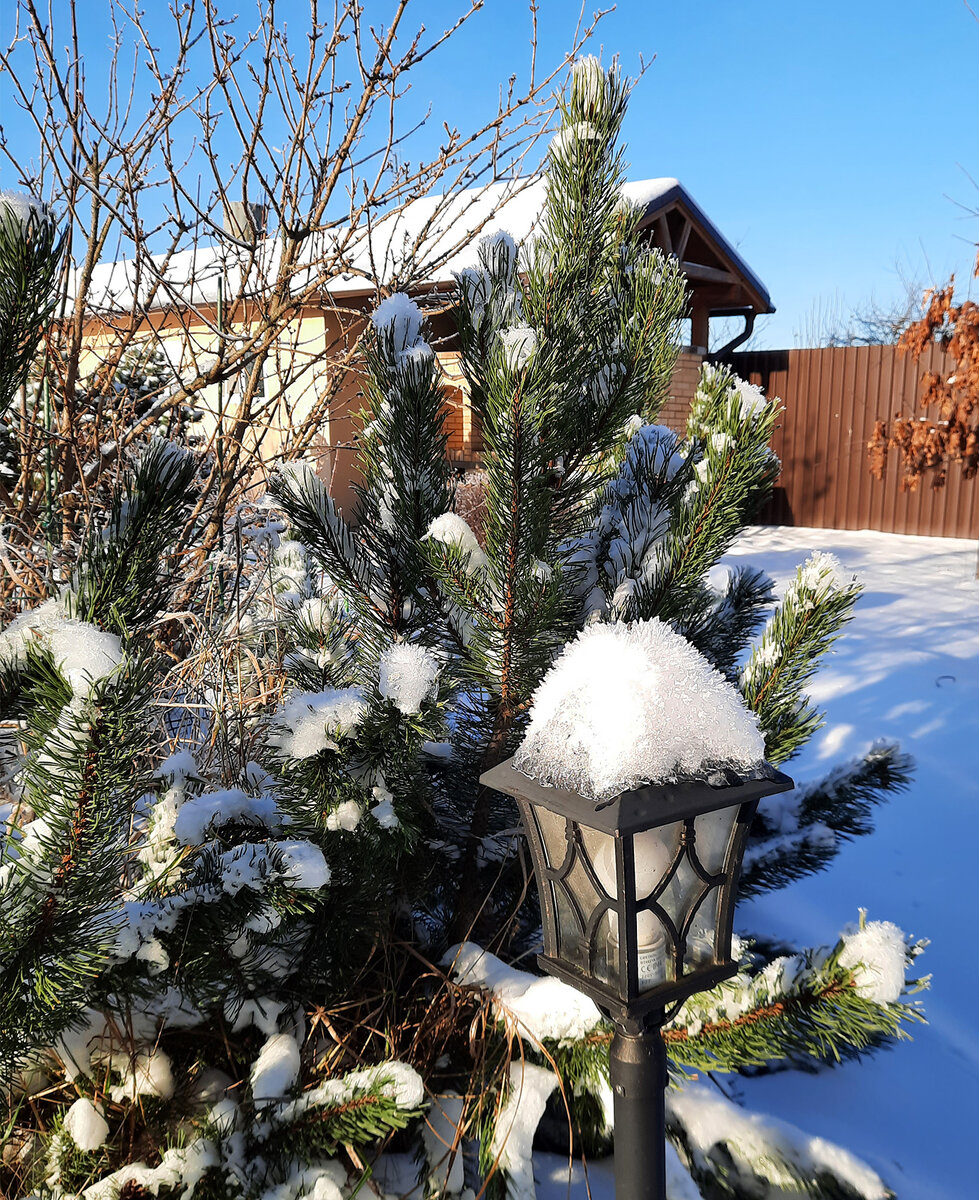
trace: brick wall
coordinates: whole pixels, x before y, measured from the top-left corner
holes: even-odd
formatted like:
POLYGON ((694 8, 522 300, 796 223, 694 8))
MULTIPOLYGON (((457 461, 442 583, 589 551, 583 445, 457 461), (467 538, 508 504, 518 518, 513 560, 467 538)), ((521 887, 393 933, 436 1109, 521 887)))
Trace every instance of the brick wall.
MULTIPOLYGON (((443 373, 443 379, 446 395, 446 427, 448 434, 447 454, 450 462, 460 465, 479 462, 482 443, 479 427, 466 400, 465 383, 460 366, 458 351, 441 351, 438 356, 443 373)), ((679 356, 666 401, 658 418, 661 423, 680 432, 685 430, 689 409, 698 383, 703 356, 685 351, 679 356)))
POLYGON ((658 422, 678 432, 685 431, 690 406, 698 384, 703 359, 701 355, 685 351, 680 354, 672 377, 667 399, 660 412, 658 422))
POLYGON ((459 352, 443 351, 438 356, 443 374, 443 380, 446 397, 446 428, 448 433, 447 456, 453 464, 470 464, 478 460, 482 444, 478 424, 466 399, 466 387, 460 364, 459 352))

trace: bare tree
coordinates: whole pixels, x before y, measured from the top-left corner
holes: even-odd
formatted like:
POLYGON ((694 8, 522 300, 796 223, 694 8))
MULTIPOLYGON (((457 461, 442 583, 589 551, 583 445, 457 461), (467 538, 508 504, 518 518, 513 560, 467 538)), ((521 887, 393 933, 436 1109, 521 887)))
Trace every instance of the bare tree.
POLYGON ((313 451, 358 355, 358 332, 371 291, 412 287, 453 256, 492 217, 500 180, 516 180, 550 114, 550 84, 594 29, 580 20, 567 57, 549 72, 537 70, 537 0, 528 8, 529 62, 521 85, 514 74, 501 89, 497 108, 469 130, 442 123, 439 145, 413 158, 414 137, 432 112, 406 126, 401 101, 455 34, 482 6, 482 0, 466 0, 441 33, 410 23, 411 0, 391 4, 384 25, 370 23, 363 3, 311 0, 301 21, 278 0, 259 0, 253 21, 225 15, 219 0, 189 0, 151 18, 128 0, 107 0, 99 15, 113 30, 111 62, 98 79, 86 72, 81 24, 91 20, 91 6, 72 0, 45 12, 35 0, 18 0, 15 35, 0 55, 11 107, 34 126, 39 155, 32 165, 17 163, 7 138, 0 134, 0 148, 29 189, 41 194, 70 227, 71 254, 65 259, 57 318, 47 334, 36 395, 23 394, 17 419, 18 483, 4 495, 10 544, 20 545, 26 561, 51 498, 35 468, 45 455, 57 480, 59 540, 69 544, 81 519, 132 447, 188 406, 205 409, 209 547, 216 544, 233 501, 264 460, 313 451), (123 363, 155 349, 163 350, 173 375, 132 408, 123 363), (480 202, 477 219, 459 220, 459 189, 480 202))

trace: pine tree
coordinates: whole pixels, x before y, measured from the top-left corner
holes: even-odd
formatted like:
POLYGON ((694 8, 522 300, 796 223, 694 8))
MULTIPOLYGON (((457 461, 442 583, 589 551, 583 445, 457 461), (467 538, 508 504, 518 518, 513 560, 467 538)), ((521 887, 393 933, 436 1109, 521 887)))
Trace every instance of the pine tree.
MULTIPOLYGON (((213 566, 222 586, 171 612, 180 572, 168 553, 195 494, 193 457, 154 442, 85 543, 75 575, 0 635, 0 719, 19 723, 8 756, 11 797, 0 855, 0 1025, 10 1101, 2 1186, 10 1195, 334 1200, 364 1184, 381 1149, 418 1150, 420 1184, 431 1194, 461 1194, 465 1186, 532 1197, 531 1140, 547 1105, 589 1154, 609 1146, 608 1024, 577 992, 512 965, 535 948, 540 920, 512 806, 477 779, 519 747, 538 686, 561 649, 589 623, 661 620, 680 633, 739 690, 761 725, 770 761, 786 763, 821 725, 804 687, 851 615, 860 589, 821 556, 804 564, 779 605, 764 574, 741 568, 718 591, 713 571, 770 487, 778 467, 767 447, 779 406, 720 368, 706 368, 684 433, 655 425, 677 354, 686 288, 676 263, 643 243, 636 212, 620 198, 625 163, 617 142, 629 91, 617 72, 587 58, 576 65, 547 161, 547 204, 532 245, 491 236, 458 281, 458 335, 468 387, 486 444, 483 543, 452 508, 439 370, 420 308, 399 294, 377 307, 368 336, 358 509, 348 524, 313 470, 299 463, 277 474, 268 500, 240 509, 213 566)), ((896 1038, 917 1014, 906 972, 921 949, 892 925, 863 919, 829 946, 796 950, 743 940, 739 976, 682 1007, 665 1031, 676 1079, 668 1110, 677 1196, 886 1195, 876 1175, 840 1148, 817 1148, 782 1124, 753 1119, 686 1079, 689 1074, 835 1062, 896 1038)), ((869 756, 760 808, 745 877, 753 892, 828 866, 841 840, 870 832, 874 804, 907 782, 911 765, 895 746, 878 745, 869 756)))

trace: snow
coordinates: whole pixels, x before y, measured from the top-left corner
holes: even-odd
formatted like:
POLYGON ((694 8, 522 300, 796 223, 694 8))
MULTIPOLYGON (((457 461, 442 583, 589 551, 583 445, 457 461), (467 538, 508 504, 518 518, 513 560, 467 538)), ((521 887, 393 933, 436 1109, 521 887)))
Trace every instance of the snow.
POLYGON ((669 1091, 667 1097, 667 1121, 674 1117, 682 1122, 693 1162, 700 1166, 729 1154, 751 1179, 751 1164, 758 1164, 765 1179, 784 1188, 792 1188, 821 1174, 829 1173, 846 1182, 862 1200, 885 1200, 889 1194, 879 1175, 849 1152, 774 1118, 741 1110, 719 1093, 704 1086, 687 1086, 669 1091))
POLYGON ((577 143, 592 141, 599 138, 600 132, 596 126, 589 122, 582 121, 561 128, 551 139, 549 146, 550 153, 557 157, 561 156, 577 143))
POLYGON ((179 807, 173 822, 173 836, 180 845, 196 845, 204 842, 213 828, 230 821, 252 824, 272 828, 284 822, 271 796, 252 796, 240 789, 231 788, 185 798, 179 807))
POLYGON ((252 1025, 268 1037, 274 1035, 278 1030, 279 1019, 286 1007, 284 1003, 267 997, 245 999, 238 1008, 233 1008, 230 1002, 225 1005, 225 1018, 231 1022, 232 1032, 238 1032, 252 1025))
MULTIPOLYGON (((480 267, 478 234, 492 238, 507 230, 511 242, 526 243, 539 223, 546 196, 545 178, 539 175, 424 196, 356 230, 332 229, 309 236, 301 247, 299 267, 290 272, 290 284, 297 293, 309 287, 319 274, 310 264, 330 260, 340 242, 350 269, 336 274, 326 285, 329 293, 338 296, 374 293, 376 282, 382 285, 411 274, 418 264, 427 264, 417 281, 449 288, 455 285, 457 275, 480 267)), ((261 239, 253 251, 230 245, 196 246, 163 256, 149 256, 140 263, 130 260, 98 263, 93 272, 87 298, 92 309, 129 310, 135 306, 158 308, 215 303, 220 284, 226 297, 241 291, 245 297, 262 294, 281 267, 282 245, 276 237, 261 239)), ((644 211, 661 207, 674 197, 684 197, 696 213, 697 206, 673 176, 626 182, 621 190, 624 200, 644 211)), ((755 278, 732 245, 703 218, 723 252, 740 270, 755 278)), ((74 270, 69 279, 69 298, 74 299, 81 272, 74 270)))
POLYGON ((447 512, 434 519, 430 524, 423 539, 429 539, 459 549, 467 559, 467 564, 471 569, 485 565, 486 557, 471 528, 461 516, 452 512, 447 512))
POLYGON ((464 1165, 460 1125, 463 1114, 463 1098, 454 1092, 434 1097, 427 1111, 422 1136, 428 1168, 428 1194, 440 1195, 457 1195, 462 1192, 464 1185, 464 1165))
POLYGON ((734 381, 737 392, 737 398, 739 402, 741 420, 752 420, 762 415, 768 403, 761 389, 735 376, 734 381))
POLYGON ((315 890, 324 887, 330 880, 331 872, 319 847, 307 840, 274 841, 273 846, 281 856, 288 886, 299 889, 315 890))
POLYGON ((68 1109, 64 1119, 64 1127, 71 1137, 78 1149, 87 1152, 94 1151, 103 1145, 109 1133, 109 1127, 100 1110, 89 1099, 82 1097, 75 1101, 68 1109))
POLYGON ((331 831, 344 831, 351 832, 356 829, 363 815, 363 809, 356 801, 348 800, 339 804, 326 819, 325 824, 326 828, 331 831))
POLYGON ((295 1038, 289 1033, 276 1033, 268 1037, 251 1069, 250 1080, 253 1099, 258 1104, 279 1100, 287 1096, 297 1082, 300 1068, 300 1052, 295 1038))
POLYGON ((143 1096, 168 1100, 174 1095, 175 1085, 170 1058, 162 1049, 155 1047, 132 1054, 125 1051, 99 1052, 92 1056, 92 1063, 107 1064, 120 1078, 120 1082, 109 1087, 108 1092, 113 1102, 118 1103, 143 1096))
POLYGON ((355 730, 362 719, 365 709, 362 691, 357 686, 336 690, 331 689, 316 693, 301 692, 293 693, 280 708, 273 719, 276 730, 270 737, 270 742, 292 758, 307 759, 327 749, 337 750, 340 746, 335 738, 346 736, 355 730))
POLYGON ((513 760, 517 768, 538 781, 600 799, 649 783, 680 777, 703 777, 724 764, 746 772, 758 767, 764 758, 764 742, 754 715, 748 712, 737 690, 686 641, 658 619, 643 622, 589 625, 566 647, 535 693, 527 733, 513 760))
POLYGON ((497 1116, 490 1151, 502 1169, 508 1172, 507 1189, 508 1200, 536 1200, 532 1155, 533 1139, 551 1093, 558 1085, 558 1078, 552 1070, 534 1065, 524 1060, 511 1062, 509 1069, 509 1090, 503 1106, 497 1116))
POLYGON ((398 643, 389 647, 382 653, 379 664, 379 691, 382 697, 391 701, 405 715, 419 713, 422 703, 434 694, 439 673, 439 664, 433 653, 425 647, 414 643, 398 643))
POLYGON ((859 994, 880 1004, 894 1003, 904 991, 906 963, 906 940, 903 931, 891 922, 878 920, 865 923, 862 928, 848 928, 843 935, 844 947, 839 959, 842 966, 853 968, 856 988, 859 994))
POLYGON ((384 784, 383 777, 379 775, 379 781, 372 789, 372 796, 376 802, 371 808, 371 814, 382 828, 391 829, 396 828, 401 824, 393 806, 393 795, 384 784))
POLYGON ((33 218, 38 222, 50 220, 50 215, 46 206, 39 199, 32 195, 19 190, 7 189, 0 192, 0 216, 16 221, 22 228, 33 218))
POLYGON ((81 1200, 115 1200, 125 1184, 132 1183, 156 1196, 163 1189, 179 1189, 176 1200, 190 1200, 198 1183, 208 1169, 219 1165, 219 1159, 213 1144, 206 1139, 198 1139, 183 1147, 176 1147, 166 1150, 159 1165, 151 1168, 142 1162, 127 1165, 85 1188, 81 1200))
POLYGON ((504 361, 508 370, 516 375, 523 372, 537 353, 539 346, 539 338, 536 330, 525 322, 503 329, 499 335, 504 361))
POLYGON ((388 335, 392 340, 395 353, 402 354, 416 346, 421 340, 421 330, 423 322, 423 315, 415 302, 403 293, 396 293, 376 306, 371 318, 375 329, 388 335))
POLYGON ((379 1093, 391 1098, 400 1109, 413 1110, 420 1108, 425 1100, 424 1080, 412 1066, 397 1060, 392 1060, 330 1080, 305 1090, 295 1099, 279 1105, 271 1111, 269 1124, 256 1126, 254 1132, 257 1137, 262 1138, 273 1135, 276 1128, 294 1123, 312 1110, 324 1106, 338 1106, 348 1103, 358 1095, 379 1093))
POLYGON ((31 644, 50 652, 59 670, 77 696, 87 696, 94 685, 118 669, 125 658, 120 637, 82 621, 64 616, 64 603, 59 599, 51 599, 14 619, 0 635, 0 661, 22 666, 26 664, 27 645, 31 644))
POLYGON ((934 986, 922 999, 929 1024, 910 1029, 913 1039, 885 1052, 810 1077, 790 1072, 742 1081, 739 1090, 750 1107, 777 1114, 803 1129, 840 1144, 867 1160, 903 1200, 961 1200, 975 1191, 974 1119, 979 1043, 974 1027, 973 905, 955 900, 955 882, 974 879, 979 810, 974 754, 979 737, 979 583, 975 578, 978 545, 972 540, 904 536, 875 532, 774 527, 750 529, 726 559, 728 565, 753 564, 773 575, 783 595, 801 561, 813 551, 836 556, 846 576, 856 573, 865 588, 853 618, 809 688, 815 703, 826 712, 827 724, 786 770, 799 781, 820 777, 842 758, 865 752, 877 737, 897 742, 916 759, 915 777, 908 793, 894 796, 877 811, 875 832, 845 845, 828 870, 738 906, 738 928, 807 945, 825 943, 863 907, 875 917, 932 940, 926 958, 934 986))
POLYGON ((597 107, 604 99, 607 81, 607 75, 597 56, 585 55, 576 60, 573 70, 572 87, 575 97, 580 100, 585 107, 597 107))
POLYGON ((546 1038, 561 1041, 580 1039, 600 1026, 603 1019, 594 1002, 575 989, 552 977, 533 975, 506 964, 489 952, 471 941, 449 948, 442 962, 450 966, 454 978, 460 985, 483 988, 492 994, 494 1005, 500 1018, 519 1033, 539 1044, 546 1038))

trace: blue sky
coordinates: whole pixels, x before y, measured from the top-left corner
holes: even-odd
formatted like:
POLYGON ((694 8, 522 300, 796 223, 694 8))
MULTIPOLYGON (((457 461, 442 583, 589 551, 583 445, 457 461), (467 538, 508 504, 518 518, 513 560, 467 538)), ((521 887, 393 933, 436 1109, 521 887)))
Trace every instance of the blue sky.
MULTIPOLYGON (((810 4, 792 0, 698 0, 686 3, 620 0, 595 34, 606 58, 616 52, 627 71, 638 68, 639 55, 655 60, 635 90, 625 128, 631 177, 676 176, 767 285, 778 311, 758 326, 762 346, 791 346, 818 301, 828 308, 903 295, 898 269, 928 284, 956 270, 963 282, 976 255, 963 240, 979 241, 979 218, 966 216, 958 204, 979 208, 979 191, 965 172, 979 181, 979 139, 973 82, 979 75, 979 25, 961 0, 826 0, 810 4)), ((489 93, 520 51, 521 38, 500 32, 521 25, 525 6, 513 0, 491 0, 470 31, 466 71, 449 83, 452 103, 464 105, 479 93, 489 93)), ((555 61, 569 42, 578 7, 563 0, 541 0, 542 60, 555 61)))
MULTIPOLYGON (((767 285, 778 311, 758 326, 761 346, 792 346, 817 307, 845 310, 874 296, 882 304, 903 294, 900 272, 927 285, 956 271, 964 282, 974 257, 968 244, 979 239, 979 221, 960 206, 979 207, 979 191, 966 172, 979 179, 979 141, 970 82, 979 71, 979 25, 962 0, 829 0, 809 5, 791 0, 700 0, 667 4, 654 0, 618 0, 589 46, 606 60, 617 53, 626 72, 635 73, 641 57, 653 63, 635 89, 625 129, 630 177, 676 176, 767 285)), ((515 71, 525 77, 530 27, 526 0, 487 0, 483 9, 440 51, 405 102, 404 119, 432 107, 431 132, 422 134, 417 148, 437 141, 442 121, 466 127, 493 107, 500 82, 515 71)), ((540 0, 538 64, 545 68, 557 64, 571 44, 578 13, 576 0, 540 0)), ((109 30, 103 0, 80 0, 90 80, 103 66, 109 30)), ((464 8, 464 0, 414 0, 415 21, 439 31, 464 8)), ((29 130, 2 89, 0 119, 12 144, 31 150, 29 130)), ((365 0, 369 18, 383 21, 391 0, 365 0)), ((251 3, 221 1, 221 10, 250 17, 251 3)), ((280 0, 280 13, 298 15, 304 0, 280 0)), ((0 35, 10 34, 14 4, 0 16, 0 35)), ((0 172, 2 186, 13 184, 9 169, 0 172)))

